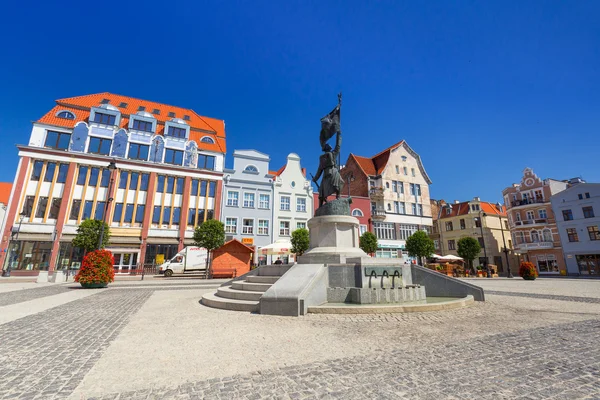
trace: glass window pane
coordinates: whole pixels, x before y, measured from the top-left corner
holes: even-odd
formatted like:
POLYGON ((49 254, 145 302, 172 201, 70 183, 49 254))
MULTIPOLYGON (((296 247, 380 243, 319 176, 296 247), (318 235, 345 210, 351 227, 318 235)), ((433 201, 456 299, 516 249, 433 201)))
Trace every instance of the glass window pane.
POLYGON ((73 220, 77 220, 79 215, 81 204, 81 200, 73 200, 73 201, 70 214, 70 219, 73 220))
POLYGON ((198 214, 197 219, 197 224, 200 225, 205 221, 205 212, 203 209, 199 209, 197 213, 198 214))
POLYGON ((88 167, 86 166, 81 166, 79 167, 77 183, 79 185, 85 185, 86 179, 87 179, 87 175, 88 167))
POLYGON ((141 204, 137 206, 135 221, 137 223, 143 223, 145 209, 145 205, 141 204))
POLYGON ((133 172, 131 173, 130 184, 130 189, 132 190, 136 190, 138 186, 139 173, 135 172, 133 172))
POLYGON ((99 168, 98 168, 92 167, 94 168, 91 168, 89 183, 89 186, 93 186, 93 187, 97 186, 99 175, 99 168))
POLYGON ((183 194, 184 182, 184 178, 180 178, 182 177, 178 178, 177 177, 176 192, 178 194, 183 194))
POLYGON ((213 170, 214 170, 215 158, 214 156, 207 156, 206 163, 206 169, 213 170))
POLYGON ((56 164, 52 162, 48 162, 47 165, 44 180, 46 182, 52 182, 54 175, 56 167, 56 164))
POLYGON ((173 213, 172 224, 175 225, 179 225, 180 221, 180 214, 181 208, 179 207, 174 207, 173 209, 173 213))
POLYGON ((52 200, 48 218, 53 219, 57 219, 60 208, 62 198, 53 198, 52 200))
POLYGON ((145 191, 149 190, 148 189, 149 178, 149 174, 145 173, 144 172, 141 176, 140 190, 145 191))
POLYGON ((207 192, 207 181, 201 181, 201 187, 200 196, 205 197, 207 192))
POLYGON ((192 180, 191 189, 191 195, 196 196, 198 195, 198 187, 199 181, 195 179, 192 180))
POLYGON ((105 202, 103 201, 99 201, 96 203, 96 207, 94 215, 94 219, 103 221, 104 219, 105 202))
POLYGON ((71 136, 70 134, 63 133, 59 135, 57 146, 58 149, 66 150, 68 149, 71 136))
POLYGON ((54 148, 57 146, 58 140, 58 133, 53 131, 47 131, 46 139, 45 143, 45 147, 49 147, 54 148))
POLYGON ((57 183, 65 183, 68 171, 68 164, 60 164, 59 169, 57 180, 57 183))
POLYGON ((82 218, 83 220, 91 218, 92 212, 93 202, 91 201, 86 201, 84 207, 82 218))
POLYGON ((32 173, 31 180, 34 181, 39 181, 41 174, 43 166, 43 162, 41 161, 35 161, 32 173))
POLYGON ((120 189, 124 189, 127 187, 128 171, 121 171, 120 176, 119 183, 119 187, 120 189))
POLYGON ((208 156, 201 154, 199 154, 198 157, 198 168, 206 168, 206 157, 208 156))
POLYGON ((161 207, 159 206, 154 206, 152 221, 153 224, 158 224, 160 223, 160 219, 161 207))
POLYGON ((170 194, 172 194, 174 189, 174 177, 171 176, 167 178, 167 188, 166 192, 170 194))
POLYGON ((145 160, 149 159, 148 158, 149 150, 149 146, 147 145, 140 145, 139 154, 138 159, 145 160))
POLYGON ((123 203, 116 203, 115 205, 113 218, 113 222, 120 222, 123 210, 123 203))
POLYGON ((188 225, 193 226, 195 226, 196 210, 192 208, 188 210, 188 225))
POLYGON ((165 177, 161 175, 159 175, 157 179, 157 192, 159 193, 163 193, 164 191, 165 177))
POLYGON ((112 142, 112 140, 106 139, 102 139, 101 142, 99 153, 104 155, 108 155, 110 153, 110 149, 112 142))
POLYGON ((162 224, 170 224, 170 220, 171 208, 169 207, 164 207, 163 212, 162 224))
POLYGON ((36 218, 42 218, 44 217, 47 206, 48 201, 48 197, 40 197, 39 196, 37 209, 35 215, 36 218))
POLYGON ((175 164, 177 165, 181 165, 183 161, 183 152, 181 151, 176 151, 175 154, 175 164))
POLYGON ((215 197, 216 187, 216 183, 215 181, 211 181, 209 185, 209 197, 213 198, 215 197))
POLYGON ((126 204, 125 215, 124 222, 130 223, 132 222, 134 206, 133 204, 126 204))
POLYGON ((108 187, 109 182, 110 178, 110 171, 107 169, 103 169, 102 172, 101 180, 100 185, 102 187, 108 187))

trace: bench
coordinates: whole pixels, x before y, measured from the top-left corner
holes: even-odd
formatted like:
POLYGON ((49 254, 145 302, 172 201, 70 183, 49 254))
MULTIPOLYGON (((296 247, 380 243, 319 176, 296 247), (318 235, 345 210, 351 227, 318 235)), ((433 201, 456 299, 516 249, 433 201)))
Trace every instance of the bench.
POLYGON ((220 278, 235 278, 238 271, 234 268, 218 268, 212 270, 212 277, 215 278, 219 277, 220 278))

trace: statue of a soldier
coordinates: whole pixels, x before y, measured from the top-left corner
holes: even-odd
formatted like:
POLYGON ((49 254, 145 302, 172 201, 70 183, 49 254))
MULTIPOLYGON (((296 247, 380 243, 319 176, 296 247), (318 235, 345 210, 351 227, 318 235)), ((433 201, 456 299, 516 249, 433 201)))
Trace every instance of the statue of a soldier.
POLYGON ((322 128, 320 134, 320 142, 323 153, 320 157, 319 162, 319 167, 316 174, 313 178, 313 181, 318 184, 318 180, 323 174, 323 178, 319 187, 319 208, 326 202, 328 196, 335 194, 338 200, 344 184, 339 171, 338 158, 341 145, 341 130, 340 121, 341 93, 338 97, 339 104, 330 113, 321 119, 322 128), (334 135, 336 135, 336 144, 334 149, 326 142, 334 135))

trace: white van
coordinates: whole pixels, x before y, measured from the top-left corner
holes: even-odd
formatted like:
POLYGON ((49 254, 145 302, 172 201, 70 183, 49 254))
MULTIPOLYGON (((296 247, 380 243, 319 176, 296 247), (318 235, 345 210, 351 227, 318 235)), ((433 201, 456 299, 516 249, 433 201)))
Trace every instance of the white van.
POLYGON ((169 277, 175 274, 182 274, 188 272, 200 272, 206 270, 207 250, 204 248, 193 246, 188 246, 175 255, 172 259, 167 261, 159 266, 159 274, 164 274, 164 276, 169 277))

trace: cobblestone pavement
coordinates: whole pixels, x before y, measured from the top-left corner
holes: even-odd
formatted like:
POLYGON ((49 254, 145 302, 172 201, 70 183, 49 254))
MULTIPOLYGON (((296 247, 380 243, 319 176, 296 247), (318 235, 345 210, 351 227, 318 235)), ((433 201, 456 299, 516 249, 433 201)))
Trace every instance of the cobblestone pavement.
POLYGON ((407 351, 381 350, 367 357, 352 357, 267 370, 257 373, 191 382, 172 388, 158 388, 99 396, 101 400, 126 399, 161 399, 165 398, 188 399, 362 399, 369 398, 398 399, 530 399, 600 399, 600 347, 597 343, 600 321, 592 320, 578 323, 528 330, 512 334, 502 334, 450 345, 433 347, 426 352, 416 349, 407 351))
POLYGON ((570 296, 556 295, 543 294, 527 293, 517 292, 497 291, 489 290, 484 292, 487 295, 496 295, 509 296, 524 297, 544 299, 557 300, 576 302, 591 303, 595 303, 600 304, 600 298, 570 296))
POLYGON ((63 293, 69 290, 68 286, 64 285, 55 285, 51 286, 43 286, 45 287, 27 289, 10 292, 0 293, 0 307, 23 302, 43 297, 45 297, 63 293))

